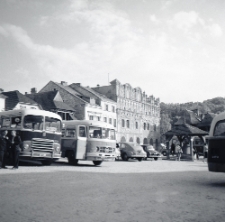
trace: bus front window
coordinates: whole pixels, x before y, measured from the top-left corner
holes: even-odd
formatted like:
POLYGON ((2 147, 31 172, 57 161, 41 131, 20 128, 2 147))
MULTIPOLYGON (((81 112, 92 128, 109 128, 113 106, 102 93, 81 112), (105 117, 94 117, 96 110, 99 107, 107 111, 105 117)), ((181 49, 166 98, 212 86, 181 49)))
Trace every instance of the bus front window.
POLYGON ((47 131, 56 132, 60 132, 61 130, 61 121, 58 119, 50 117, 45 117, 45 130, 47 131))
POLYGON ((43 116, 36 116, 32 115, 28 115, 24 117, 24 128, 26 129, 39 130, 43 130, 43 120, 44 120, 43 116))
POLYGON ((106 139, 115 140, 115 130, 113 129, 106 128, 102 128, 102 138, 106 139))

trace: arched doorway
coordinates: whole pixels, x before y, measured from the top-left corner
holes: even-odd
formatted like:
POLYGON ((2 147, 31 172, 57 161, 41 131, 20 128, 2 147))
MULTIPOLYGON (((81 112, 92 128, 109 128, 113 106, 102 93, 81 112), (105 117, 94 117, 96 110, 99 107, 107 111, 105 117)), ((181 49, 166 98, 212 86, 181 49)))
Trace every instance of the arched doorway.
POLYGON ((126 140, 124 136, 121 137, 121 142, 126 142, 126 140))
POLYGON ((148 144, 148 142, 147 138, 144 138, 143 143, 144 144, 148 144))
POLYGON ((129 140, 129 142, 133 142, 133 138, 131 137, 129 140))
POLYGON ((141 138, 137 137, 136 141, 139 145, 140 143, 140 139, 141 138))
POLYGON ((153 139, 150 139, 150 145, 153 145, 153 139))

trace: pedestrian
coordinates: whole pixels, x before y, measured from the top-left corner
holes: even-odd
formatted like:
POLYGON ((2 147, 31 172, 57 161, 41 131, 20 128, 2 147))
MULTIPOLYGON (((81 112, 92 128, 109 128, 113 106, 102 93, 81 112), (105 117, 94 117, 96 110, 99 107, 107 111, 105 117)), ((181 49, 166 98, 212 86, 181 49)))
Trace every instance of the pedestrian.
POLYGON ((183 152, 180 145, 178 143, 176 146, 177 158, 177 160, 180 161, 181 155, 183 152))
POLYGON ((0 169, 7 169, 6 164, 6 155, 8 151, 9 147, 9 141, 7 135, 8 131, 7 130, 3 130, 1 133, 0 138, 0 169))
POLYGON ((208 154, 208 146, 209 145, 205 144, 203 150, 204 148, 203 152, 204 150, 203 155, 204 155, 203 157, 203 161, 204 163, 206 159, 207 162, 208 154))
POLYGON ((20 137, 17 133, 17 131, 13 130, 11 132, 10 143, 12 152, 13 164, 13 168, 11 169, 18 169, 19 167, 19 157, 20 153, 22 150, 22 141, 20 137))
POLYGON ((172 140, 171 149, 171 153, 174 157, 175 151, 175 145, 173 141, 172 140))

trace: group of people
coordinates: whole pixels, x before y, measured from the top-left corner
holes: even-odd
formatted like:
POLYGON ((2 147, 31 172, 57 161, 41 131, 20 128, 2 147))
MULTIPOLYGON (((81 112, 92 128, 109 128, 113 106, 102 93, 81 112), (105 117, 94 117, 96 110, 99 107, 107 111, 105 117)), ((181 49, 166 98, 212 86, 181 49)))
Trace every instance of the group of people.
POLYGON ((9 134, 7 130, 3 130, 2 132, 1 130, 0 141, 0 169, 7 169, 6 164, 9 157, 11 158, 13 165, 12 169, 18 169, 19 165, 19 159, 20 151, 23 149, 21 137, 17 134, 17 131, 13 130, 9 134))

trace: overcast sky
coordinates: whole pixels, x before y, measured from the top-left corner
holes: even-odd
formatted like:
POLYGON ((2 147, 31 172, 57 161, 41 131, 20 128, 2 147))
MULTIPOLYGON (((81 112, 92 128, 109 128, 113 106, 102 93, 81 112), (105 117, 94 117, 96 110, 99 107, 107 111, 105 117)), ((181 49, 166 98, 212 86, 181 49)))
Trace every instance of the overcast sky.
POLYGON ((128 83, 133 87, 139 87, 149 95, 153 95, 163 102, 169 103, 200 102, 204 100, 219 96, 225 97, 225 0, 102 0, 0 0, 0 87, 7 91, 18 89, 22 93, 29 92, 31 87, 35 87, 39 90, 51 80, 56 82, 65 81, 69 83, 81 83, 85 86, 107 85, 109 81, 117 79, 123 84, 128 83))

